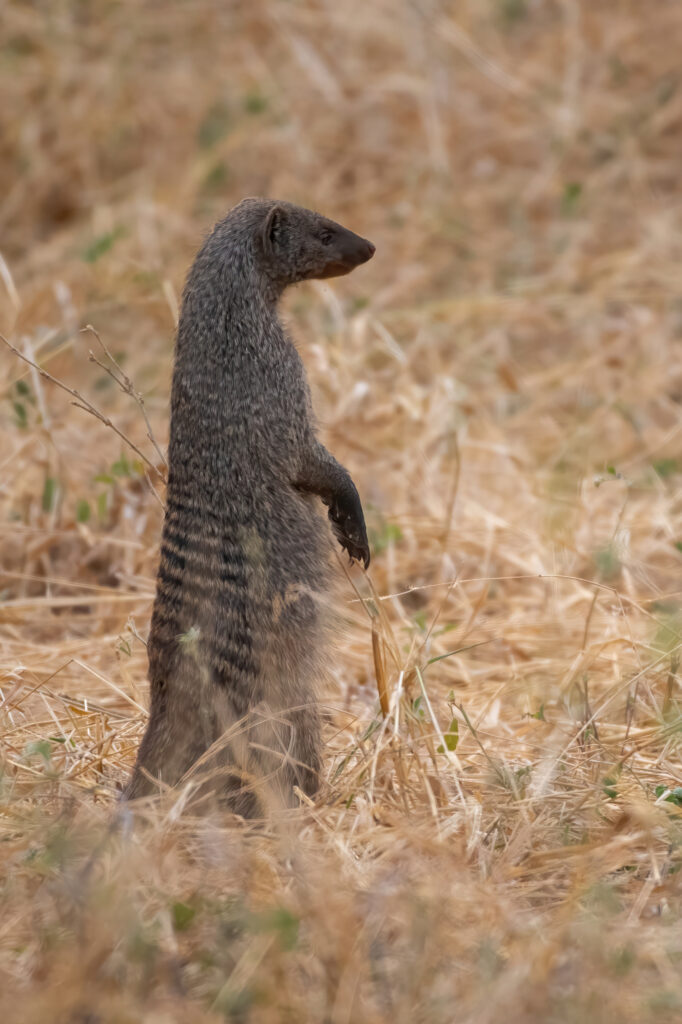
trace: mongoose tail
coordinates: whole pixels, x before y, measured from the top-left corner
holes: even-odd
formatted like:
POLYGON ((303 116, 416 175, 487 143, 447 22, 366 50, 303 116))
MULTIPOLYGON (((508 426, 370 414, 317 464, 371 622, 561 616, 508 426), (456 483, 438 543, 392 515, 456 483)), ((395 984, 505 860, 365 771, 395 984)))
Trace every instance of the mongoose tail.
POLYGON ((368 565, 370 556, 361 502, 350 475, 319 442, 304 366, 277 315, 277 302, 285 288, 302 280, 344 275, 373 256, 372 243, 319 214, 282 202, 249 198, 234 208, 205 241, 188 275, 178 329, 172 390, 168 489, 155 603, 149 638, 150 717, 126 796, 135 797, 177 784, 196 765, 213 773, 212 784, 240 814, 253 815, 274 802, 294 804, 293 785, 312 795, 319 785, 321 742, 315 683, 324 670, 329 574, 329 535, 316 498, 323 499, 336 538, 351 558, 368 565))

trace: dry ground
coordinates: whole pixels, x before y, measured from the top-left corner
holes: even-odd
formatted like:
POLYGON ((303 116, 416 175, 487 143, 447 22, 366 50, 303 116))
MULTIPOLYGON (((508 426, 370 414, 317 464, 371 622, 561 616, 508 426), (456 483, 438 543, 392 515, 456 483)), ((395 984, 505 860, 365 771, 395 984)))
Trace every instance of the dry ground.
POLYGON ((0 1008, 7 1023, 116 1024, 237 1021, 329 1024, 667 1022, 682 1014, 682 789, 679 651, 682 635, 682 189, 682 10, 675 0, 461 0, 277 0, 169 2, 4 2, 0 30, 0 331, 18 350, 79 393, 134 442, 141 455, 3 345, 0 354, 0 641, 1 819, 0 1008), (162 464, 137 403, 118 386, 90 323, 142 395, 155 438, 165 445, 174 318, 185 271, 206 228, 248 193, 281 196, 322 210, 375 241, 377 257, 348 280, 295 290, 285 308, 311 376, 325 439, 358 481, 372 530, 372 570, 339 572, 338 641, 323 699, 328 712, 325 792, 318 803, 255 833, 231 819, 189 821, 172 793, 137 823, 114 810, 146 719, 145 650, 161 524, 162 464))

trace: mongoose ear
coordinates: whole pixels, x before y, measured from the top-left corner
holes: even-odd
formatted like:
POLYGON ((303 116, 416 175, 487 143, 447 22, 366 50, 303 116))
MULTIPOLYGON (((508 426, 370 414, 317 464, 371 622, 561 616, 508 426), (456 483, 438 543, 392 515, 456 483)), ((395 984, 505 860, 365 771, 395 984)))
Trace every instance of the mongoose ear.
POLYGON ((278 205, 274 205, 269 211, 264 221, 261 234, 264 251, 269 255, 273 253, 279 236, 280 236, 285 216, 283 208, 278 205))

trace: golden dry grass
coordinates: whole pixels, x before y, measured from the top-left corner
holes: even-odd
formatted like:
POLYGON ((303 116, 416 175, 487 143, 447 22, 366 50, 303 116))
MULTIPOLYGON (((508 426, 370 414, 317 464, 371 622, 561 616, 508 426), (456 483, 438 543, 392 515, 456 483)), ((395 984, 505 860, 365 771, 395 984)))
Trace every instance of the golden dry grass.
POLYGON ((244 194, 270 194, 318 208, 374 240, 377 257, 348 280, 298 288, 287 300, 287 316, 310 372, 326 441, 354 475, 366 504, 374 544, 371 572, 342 577, 338 641, 327 691, 326 789, 321 800, 256 833, 230 819, 190 820, 172 793, 137 823, 114 810, 146 719, 145 649, 162 513, 134 452, 2 345, 0 492, 1 885, 0 986, 3 1021, 66 1024, 307 1021, 320 1024, 675 1021, 682 1011, 680 684, 682 529, 682 194, 680 190, 682 9, 674 2, 551 0, 153 2, 6 3, 0 41, 0 330, 20 351, 86 397, 158 466, 140 409, 87 354, 106 362, 90 323, 142 393, 154 434, 165 443, 174 318, 185 271, 204 230, 244 194))

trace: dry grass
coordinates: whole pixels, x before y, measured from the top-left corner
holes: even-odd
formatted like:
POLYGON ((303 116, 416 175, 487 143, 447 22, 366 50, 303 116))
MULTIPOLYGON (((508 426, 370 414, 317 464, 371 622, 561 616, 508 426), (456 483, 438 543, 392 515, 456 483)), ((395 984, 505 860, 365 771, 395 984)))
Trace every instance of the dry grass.
POLYGON ((319 1024, 674 1021, 682 1011, 680 684, 681 603, 682 199, 680 180, 682 11, 675 2, 551 0, 345 0, 155 3, 8 2, 0 42, 0 330, 17 348, 92 402, 162 470, 139 408, 87 354, 106 360, 85 324, 91 323, 142 394, 154 434, 165 443, 174 315, 184 273, 204 229, 242 195, 268 193, 320 208, 376 241, 377 257, 349 280, 296 290, 286 308, 309 369, 326 440, 358 481, 373 532, 373 568, 343 584, 333 678, 323 698, 328 715, 325 798, 256 833, 230 820, 188 820, 171 794, 141 824, 115 815, 117 789, 129 770, 146 716, 145 650, 162 512, 138 458, 114 434, 4 348, 0 493, 1 882, 0 969, 3 1021, 66 1024, 310 1021, 319 1024))

